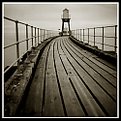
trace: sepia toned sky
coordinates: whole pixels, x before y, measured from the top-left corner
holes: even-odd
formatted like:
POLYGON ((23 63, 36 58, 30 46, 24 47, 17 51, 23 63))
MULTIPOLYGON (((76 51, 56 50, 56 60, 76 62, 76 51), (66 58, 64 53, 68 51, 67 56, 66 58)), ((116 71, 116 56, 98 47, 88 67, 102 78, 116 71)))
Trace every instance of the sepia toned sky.
POLYGON ((62 24, 61 17, 62 13, 65 8, 69 9, 69 12, 71 16, 71 29, 75 29, 89 27, 102 26, 109 25, 113 25, 117 24, 117 4, 115 3, 92 3, 87 3, 89 2, 83 3, 79 2, 67 3, 35 3, 37 2, 29 3, 14 3, 10 2, 12 3, 5 3, 3 6, 3 12, 4 16, 12 18, 32 25, 38 27, 46 29, 55 30, 61 29, 62 24))

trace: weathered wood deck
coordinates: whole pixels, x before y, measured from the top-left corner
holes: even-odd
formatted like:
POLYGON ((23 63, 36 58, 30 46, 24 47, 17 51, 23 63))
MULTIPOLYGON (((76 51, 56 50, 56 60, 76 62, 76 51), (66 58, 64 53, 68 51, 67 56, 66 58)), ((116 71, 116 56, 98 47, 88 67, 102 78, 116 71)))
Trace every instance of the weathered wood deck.
POLYGON ((37 66, 35 74, 31 84, 29 92, 26 99, 21 108, 18 115, 23 116, 42 116, 46 117, 51 116, 69 116, 73 117, 78 116, 76 117, 99 116, 116 116, 117 112, 117 76, 116 67, 107 62, 93 54, 81 48, 72 42, 69 38, 65 36, 66 37, 60 37, 53 40, 48 44, 44 50, 37 66))

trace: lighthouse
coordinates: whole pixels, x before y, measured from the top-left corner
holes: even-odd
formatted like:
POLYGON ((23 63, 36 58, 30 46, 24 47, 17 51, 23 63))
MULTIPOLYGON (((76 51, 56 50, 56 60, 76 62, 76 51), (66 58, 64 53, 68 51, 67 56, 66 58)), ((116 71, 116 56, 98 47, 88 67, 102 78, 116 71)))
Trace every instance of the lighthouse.
POLYGON ((68 30, 69 36, 71 33, 70 26, 70 22, 69 11, 66 7, 63 11, 62 20, 62 36, 64 33, 64 28, 65 22, 68 23, 68 28, 69 32, 68 30))

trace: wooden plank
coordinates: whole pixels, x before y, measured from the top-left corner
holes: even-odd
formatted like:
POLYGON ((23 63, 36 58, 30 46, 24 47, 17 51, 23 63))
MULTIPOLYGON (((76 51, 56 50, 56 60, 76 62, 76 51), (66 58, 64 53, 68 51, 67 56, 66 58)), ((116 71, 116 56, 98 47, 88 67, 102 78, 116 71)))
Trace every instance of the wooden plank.
POLYGON ((98 66, 88 59, 87 58, 86 54, 88 53, 87 51, 84 55, 84 56, 79 53, 83 53, 82 52, 78 50, 78 51, 75 50, 77 49, 75 49, 76 47, 73 48, 71 46, 68 47, 71 47, 75 52, 76 51, 76 52, 77 53, 78 53, 83 60, 84 61, 91 67, 95 70, 101 75, 105 78, 116 87, 117 81, 116 83, 116 78, 102 69, 100 68, 98 67, 100 66, 98 66))
POLYGON ((63 100, 64 98, 64 103, 66 108, 67 116, 85 116, 85 115, 81 106, 80 105, 80 104, 74 92, 74 90, 73 90, 68 78, 67 74, 66 73, 59 57, 57 47, 57 41, 59 41, 60 38, 56 39, 56 41, 54 49, 54 55, 56 67, 57 74, 59 81, 62 92, 63 100))
POLYGON ((42 111, 42 107, 43 93, 44 77, 45 66, 46 66, 45 64, 47 53, 49 46, 48 44, 44 51, 39 61, 39 63, 36 70, 35 75, 32 81, 32 83, 30 87, 29 94, 28 94, 24 109, 23 114, 23 115, 28 116, 41 116, 42 114, 41 115, 42 111))
MULTIPOLYGON (((81 51, 80 50, 80 47, 76 46, 78 45, 72 44, 74 43, 70 40, 67 42, 69 43, 74 47, 76 47, 76 51, 77 50, 81 52, 79 53, 81 53, 86 57, 93 62, 106 71, 107 71, 112 74, 112 75, 116 77, 116 71, 112 69, 101 63, 94 58, 92 57, 94 56, 90 56, 89 52, 85 50, 81 51)), ((93 53, 93 55, 94 55, 94 54, 93 53)), ((110 67, 110 64, 109 65, 110 67)))
POLYGON ((100 89, 100 86, 96 83, 95 82, 83 69, 83 68, 79 66, 79 64, 73 59, 75 58, 72 58, 70 54, 69 54, 65 48, 63 48, 64 52, 65 52, 68 59, 70 60, 71 64, 73 64, 73 66, 80 77, 81 79, 82 77, 83 82, 88 90, 89 90, 94 99, 96 100, 98 104, 102 109, 105 113, 107 115, 112 116, 116 116, 116 102, 113 101, 101 87, 100 89))
POLYGON ((53 42, 49 51, 49 54, 47 63, 46 78, 45 94, 45 100, 43 112, 43 116, 64 116, 64 112, 63 107, 61 100, 61 99, 58 86, 57 81, 55 70, 54 66, 53 53, 53 42))
POLYGON ((105 116, 104 112, 102 110, 94 99, 90 93, 84 85, 81 80, 77 74, 74 70, 70 63, 68 61, 64 53, 63 52, 63 51, 60 46, 60 40, 58 43, 59 53, 63 61, 63 62, 68 74, 68 78, 72 79, 71 80, 71 82, 74 87, 75 91, 79 97, 79 99, 84 107, 87 113, 87 116, 105 116))
MULTIPOLYGON (((93 69, 91 69, 96 67, 94 66, 95 67, 90 68, 92 67, 89 67, 86 63, 90 64, 88 63, 90 62, 86 62, 85 64, 86 59, 85 61, 84 58, 82 60, 82 55, 78 53, 78 52, 73 49, 73 52, 70 48, 69 50, 70 52, 77 61, 81 63, 82 68, 95 80, 101 87, 102 88, 110 95, 111 95, 111 96, 115 101, 116 99, 116 88, 111 85, 111 84, 106 81, 108 80, 106 80, 95 71, 93 69)), ((116 82, 116 79, 113 80, 116 82)), ((66 46, 68 47, 67 44, 66 46)))

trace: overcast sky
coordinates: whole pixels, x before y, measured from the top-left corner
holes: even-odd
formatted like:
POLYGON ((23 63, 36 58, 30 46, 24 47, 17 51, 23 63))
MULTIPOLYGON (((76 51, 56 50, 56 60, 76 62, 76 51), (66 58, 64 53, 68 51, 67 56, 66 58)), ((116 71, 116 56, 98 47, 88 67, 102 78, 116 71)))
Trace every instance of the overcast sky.
POLYGON ((92 4, 87 2, 82 4, 81 2, 79 3, 73 2, 75 3, 40 3, 42 4, 37 3, 27 4, 23 3, 15 4, 10 3, 12 4, 5 3, 4 6, 3 13, 4 11, 4 16, 12 18, 16 20, 20 20, 21 21, 41 28, 55 30, 61 29, 62 24, 61 17, 62 13, 65 8, 69 9, 69 12, 71 16, 71 29, 75 29, 89 27, 101 26, 108 25, 113 25, 117 24, 117 5, 116 3, 112 3, 108 4, 104 2, 104 3, 99 4, 99 3, 92 4))

